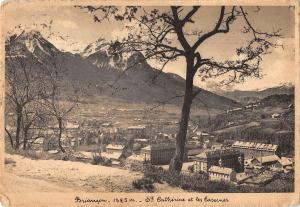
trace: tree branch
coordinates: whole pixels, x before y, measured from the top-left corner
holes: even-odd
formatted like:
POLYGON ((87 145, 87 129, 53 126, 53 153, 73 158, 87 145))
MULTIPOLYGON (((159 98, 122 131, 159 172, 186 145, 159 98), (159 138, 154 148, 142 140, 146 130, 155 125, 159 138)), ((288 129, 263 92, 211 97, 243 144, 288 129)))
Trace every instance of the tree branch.
POLYGON ((235 8, 235 6, 233 6, 231 13, 231 15, 226 19, 225 24, 225 29, 220 29, 220 28, 222 24, 225 13, 225 6, 222 6, 221 9, 219 17, 216 25, 213 30, 209 32, 202 35, 195 43, 192 47, 193 51, 196 51, 199 46, 206 40, 215 35, 219 33, 225 33, 229 32, 229 25, 235 18, 234 14, 235 8))

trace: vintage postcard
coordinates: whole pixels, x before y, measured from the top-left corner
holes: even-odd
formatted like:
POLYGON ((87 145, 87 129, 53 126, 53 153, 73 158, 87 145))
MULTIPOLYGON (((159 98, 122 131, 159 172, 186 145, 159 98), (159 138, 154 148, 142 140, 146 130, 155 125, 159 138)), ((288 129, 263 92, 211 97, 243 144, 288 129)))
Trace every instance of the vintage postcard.
POLYGON ((297 1, 288 0, 238 1, 197 0, 177 1, 100 0, 96 1, 42 0, 7 0, 1 3, 1 37, 0 162, 0 206, 10 207, 45 206, 73 206, 77 207, 128 206, 291 206, 300 205, 299 180, 299 6, 297 1))

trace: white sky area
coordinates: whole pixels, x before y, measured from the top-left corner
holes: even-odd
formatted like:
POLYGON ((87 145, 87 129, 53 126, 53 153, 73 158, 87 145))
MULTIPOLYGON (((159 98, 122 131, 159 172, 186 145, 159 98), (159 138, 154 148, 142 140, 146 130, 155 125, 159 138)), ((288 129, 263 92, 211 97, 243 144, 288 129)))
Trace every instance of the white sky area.
MULTIPOLYGON (((124 22, 116 22, 112 20, 99 23, 95 23, 91 14, 83 10, 69 6, 35 7, 14 4, 13 6, 7 4, 4 10, 6 22, 6 31, 12 30, 16 31, 20 24, 22 28, 39 30, 47 38, 58 48, 64 51, 75 53, 81 52, 86 46, 100 38, 104 38, 108 40, 114 40, 127 35, 124 22)), ((255 28, 268 32, 271 32, 280 28, 283 38, 277 40, 277 42, 282 44, 283 48, 274 49, 271 54, 264 56, 263 60, 261 64, 263 77, 261 79, 249 78, 243 83, 233 85, 230 89, 245 90, 255 90, 269 87, 276 86, 282 83, 294 83, 296 76, 296 72, 294 60, 295 47, 294 46, 294 10, 287 7, 259 7, 262 9, 258 13, 254 13, 255 7, 245 7, 249 14, 249 18, 255 28)), ((217 60, 231 59, 235 57, 235 49, 246 45, 250 37, 240 32, 244 23, 240 20, 237 21, 231 25, 231 31, 227 34, 218 34, 204 43, 199 49, 202 56, 208 58, 213 57, 217 60)), ((199 29, 207 31, 214 27, 219 14, 220 8, 203 6, 193 18, 196 24, 191 24, 192 29, 199 29)), ((185 76, 185 63, 183 59, 180 59, 175 62, 169 63, 163 71, 175 73, 183 77, 185 76)), ((202 87, 209 89, 210 86, 215 86, 221 79, 213 79, 203 82, 200 77, 195 77, 195 84, 202 87)), ((158 9, 167 9, 161 7, 158 9)))

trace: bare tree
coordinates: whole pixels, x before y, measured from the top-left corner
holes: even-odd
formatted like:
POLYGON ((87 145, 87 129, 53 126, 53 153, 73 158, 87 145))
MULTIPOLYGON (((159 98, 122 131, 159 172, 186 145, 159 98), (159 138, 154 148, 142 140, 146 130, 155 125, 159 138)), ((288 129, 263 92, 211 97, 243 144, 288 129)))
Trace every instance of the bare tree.
POLYGON ((66 124, 69 117, 71 113, 78 104, 79 99, 78 97, 77 90, 74 85, 68 86, 69 82, 64 82, 64 75, 66 74, 66 70, 62 66, 63 61, 59 60, 55 54, 51 54, 51 58, 48 58, 49 64, 46 70, 47 87, 45 87, 44 96, 40 102, 44 109, 45 114, 52 118, 53 121, 57 123, 57 126, 52 126, 59 129, 57 135, 59 149, 64 153, 66 152, 62 144, 62 136, 65 130, 66 124))
POLYGON ((28 106, 32 104, 40 98, 43 86, 43 82, 42 73, 40 73, 40 64, 36 61, 34 57, 25 57, 25 55, 21 55, 14 52, 14 48, 15 46, 13 42, 9 42, 9 48, 6 48, 6 104, 6 114, 13 114, 13 119, 12 121, 14 126, 9 129, 6 126, 5 130, 10 140, 11 146, 15 149, 19 149, 21 142, 23 136, 23 142, 26 149, 26 134, 24 135, 23 130, 31 126, 34 120, 32 120, 27 123, 24 122, 28 121, 24 119, 28 106))
POLYGON ((186 67, 185 88, 179 128, 176 138, 176 153, 170 164, 169 170, 177 173, 181 171, 185 150, 186 137, 190 113, 191 105, 197 94, 201 93, 201 89, 197 90, 194 89, 194 78, 197 73, 202 80, 227 75, 228 78, 223 81, 223 84, 227 84, 244 81, 246 77, 260 77, 261 70, 260 66, 263 56, 271 52, 271 48, 279 47, 273 39, 280 37, 279 30, 270 33, 257 30, 248 18, 248 12, 242 6, 235 6, 229 7, 221 6, 215 23, 210 31, 202 31, 199 27, 202 20, 196 25, 196 21, 195 17, 204 7, 197 6, 189 7, 174 6, 156 9, 149 9, 137 7, 126 7, 124 13, 116 7, 108 6, 91 7, 93 6, 78 6, 82 9, 86 9, 93 14, 95 22, 101 22, 106 19, 110 18, 114 18, 118 21, 123 21, 127 20, 131 22, 131 26, 128 26, 129 32, 128 37, 121 41, 123 48, 130 52, 142 52, 145 58, 138 61, 143 61, 153 59, 162 63, 161 72, 170 61, 175 61, 180 57, 185 59, 186 67), (244 22, 241 33, 250 34, 252 37, 246 45, 236 49, 237 59, 233 60, 218 61, 211 57, 205 57, 199 51, 199 47, 208 40, 217 35, 225 34, 231 31, 231 25, 238 19, 244 22), (195 28, 194 30, 188 28, 195 28))
POLYGON ((22 126, 23 138, 22 142, 19 143, 23 145, 23 150, 25 150, 29 148, 38 138, 44 138, 45 134, 45 131, 48 129, 49 119, 45 113, 42 106, 40 104, 38 100, 36 100, 25 107, 23 111, 22 126))
MULTIPOLYGON (((66 71, 62 64, 64 60, 64 56, 59 54, 57 50, 49 50, 49 55, 45 56, 39 56, 30 52, 24 44, 18 40, 16 35, 12 35, 5 41, 6 59, 6 114, 10 123, 7 123, 7 126, 13 126, 4 128, 7 134, 11 145, 14 149, 18 149, 22 144, 24 150, 37 139, 45 136, 44 132, 51 121, 57 122, 58 128, 58 140, 61 151, 65 152, 62 146, 61 140, 67 118, 77 104, 77 94, 63 91, 65 86, 67 89, 69 86, 67 81, 63 81, 66 71)), ((70 88, 73 88, 72 84, 70 88)))

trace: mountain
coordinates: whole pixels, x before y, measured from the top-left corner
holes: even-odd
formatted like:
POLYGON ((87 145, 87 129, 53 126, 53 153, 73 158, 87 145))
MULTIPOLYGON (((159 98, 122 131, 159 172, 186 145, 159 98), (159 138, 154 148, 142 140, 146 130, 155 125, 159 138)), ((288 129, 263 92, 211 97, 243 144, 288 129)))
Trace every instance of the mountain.
POLYGON ((88 62, 83 59, 80 55, 75 55, 68 52, 63 52, 59 50, 51 43, 42 36, 40 32, 36 31, 31 31, 27 32, 23 32, 18 35, 13 35, 8 38, 5 42, 6 59, 7 63, 13 61, 17 61, 15 57, 18 57, 26 63, 27 61, 28 67, 39 68, 56 67, 62 72, 66 81, 69 80, 79 85, 79 86, 93 84, 98 81, 99 70, 88 62))
POLYGON ((115 42, 107 42, 105 39, 101 38, 90 44, 80 53, 80 55, 94 65, 101 69, 106 69, 123 70, 126 68, 127 64, 128 57, 132 55, 131 53, 125 52, 125 48, 122 48, 121 43, 117 41, 115 42))
POLYGON ((271 106, 275 107, 278 106, 282 106, 286 107, 292 104, 294 104, 294 94, 275 94, 266 97, 260 100, 260 103, 265 106, 271 106))
MULTIPOLYGON (((101 39, 92 44, 88 45, 81 54, 74 54, 60 51, 37 31, 31 31, 29 32, 24 32, 19 35, 14 35, 7 39, 6 44, 6 53, 12 56, 18 56, 28 60, 33 59, 45 65, 56 65, 64 73, 64 77, 63 81, 67 87, 71 85, 84 89, 86 99, 97 96, 107 96, 132 102, 136 102, 157 103, 166 101, 173 104, 180 104, 184 93, 185 80, 175 74, 160 72, 149 65, 146 61, 141 61, 145 57, 140 53, 126 54, 115 51, 120 51, 119 45, 111 45, 101 39), (179 96, 176 100, 175 96, 179 96)), ((194 101, 201 107, 206 106, 210 108, 225 109, 240 105, 234 100, 203 90, 194 101)), ((12 61, 8 58, 7 61, 12 61)))
POLYGON ((293 85, 289 84, 281 84, 281 85, 265 89, 261 90, 247 91, 242 91, 238 90, 232 91, 224 91, 217 93, 220 94, 221 94, 226 97, 237 101, 243 103, 251 103, 259 101, 269 96, 276 95, 293 95, 295 89, 293 85))
POLYGON ((101 38, 97 40, 96 41, 89 44, 80 54, 82 57, 87 57, 99 51, 103 51, 108 49, 109 47, 109 43, 104 40, 106 39, 101 38))

